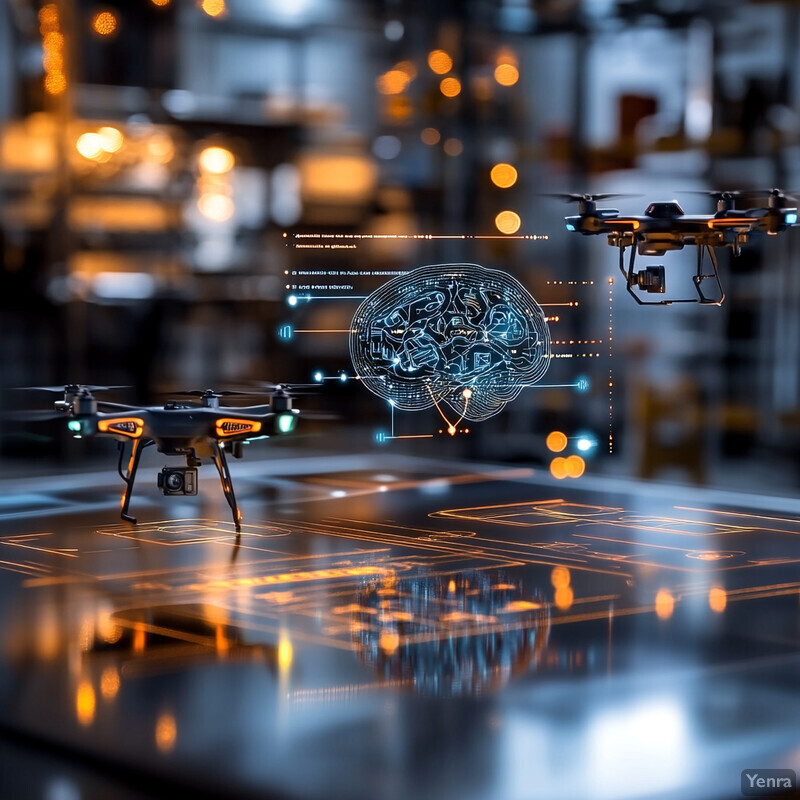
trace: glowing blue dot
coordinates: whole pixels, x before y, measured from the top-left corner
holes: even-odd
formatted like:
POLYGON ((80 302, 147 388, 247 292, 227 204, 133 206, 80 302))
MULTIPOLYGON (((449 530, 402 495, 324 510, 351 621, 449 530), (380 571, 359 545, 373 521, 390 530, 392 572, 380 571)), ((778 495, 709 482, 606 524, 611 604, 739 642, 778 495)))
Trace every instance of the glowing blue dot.
POLYGON ((389 437, 388 434, 382 431, 380 431, 375 434, 375 441, 379 444, 385 444, 388 440, 389 437))
POLYGON ((281 326, 278 330, 278 337, 284 341, 288 341, 292 339, 293 335, 293 329, 291 325, 286 324, 281 326))
POLYGON ((339 376, 341 382, 345 382, 348 380, 348 376, 346 372, 342 371, 339 376))
POLYGON ((577 449, 582 452, 586 452, 592 448, 594 444, 592 441, 587 438, 580 438, 577 442, 577 449))
POLYGON ((570 231, 574 231, 576 230, 575 226, 571 223, 566 223, 566 229, 570 231))
POLYGON ((793 225, 797 223, 798 217, 797 212, 790 212, 785 215, 785 223, 793 225))
POLYGON ((323 382, 324 378, 324 376, 322 372, 318 371, 314 373, 313 377, 314 381, 319 383, 323 382))
POLYGON ((590 382, 587 376, 582 376, 577 379, 576 384, 576 390, 581 393, 584 393, 588 391, 590 387, 590 382))
POLYGON ((287 303, 291 306, 296 306, 298 301, 297 297, 294 295, 289 295, 287 299, 287 303))

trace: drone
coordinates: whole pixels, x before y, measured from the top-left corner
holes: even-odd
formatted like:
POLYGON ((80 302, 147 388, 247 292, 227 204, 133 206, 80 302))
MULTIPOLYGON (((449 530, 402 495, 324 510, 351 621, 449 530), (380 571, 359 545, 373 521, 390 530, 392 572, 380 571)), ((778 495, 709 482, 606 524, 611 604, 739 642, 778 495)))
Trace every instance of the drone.
POLYGON ((717 209, 714 215, 686 215, 677 201, 653 202, 647 207, 643 216, 621 216, 616 208, 597 208, 597 201, 615 197, 629 197, 633 195, 605 194, 564 194, 550 195, 578 204, 578 215, 565 217, 566 229, 586 235, 607 235, 609 245, 619 248, 619 267, 626 280, 627 291, 641 305, 667 305, 690 302, 720 306, 726 298, 719 275, 716 248, 730 247, 735 257, 755 233, 777 234, 798 223, 798 209, 784 206, 784 200, 796 201, 794 197, 777 189, 767 191, 767 207, 735 209, 736 197, 758 193, 734 190, 701 192, 717 200, 717 209), (670 300, 642 300, 634 289, 647 294, 664 293, 666 284, 665 266, 648 266, 638 272, 634 270, 636 252, 645 256, 660 256, 669 251, 680 250, 687 244, 697 246, 697 269, 692 278, 698 297, 670 300), (717 290, 710 297, 704 290, 705 281, 713 281, 717 290), (712 272, 704 272, 704 257, 707 252, 712 272), (629 263, 625 264, 625 250, 631 248, 629 263))
POLYGON ((185 457, 186 467, 163 467, 156 482, 164 495, 196 495, 198 490, 197 469, 202 463, 202 458, 210 458, 217 468, 224 495, 231 509, 237 534, 241 531, 242 515, 236 500, 225 452, 238 459, 242 457, 244 442, 268 437, 268 430, 283 434, 293 431, 300 411, 293 408, 289 386, 278 384, 265 384, 266 390, 257 394, 270 397, 267 404, 243 407, 224 407, 219 403, 222 397, 233 395, 251 395, 255 392, 199 390, 172 393, 177 396, 196 397, 198 400, 170 401, 161 406, 142 407, 97 400, 93 393, 121 387, 110 387, 69 384, 63 387, 27 387, 36 390, 63 392, 63 399, 55 401, 55 413, 47 416, 66 417, 68 429, 76 439, 91 436, 112 436, 118 441, 119 453, 118 472, 125 484, 121 502, 121 519, 134 524, 138 521, 128 513, 135 479, 143 449, 154 444, 164 455, 185 457), (127 468, 123 473, 123 463, 128 441, 132 443, 127 468))

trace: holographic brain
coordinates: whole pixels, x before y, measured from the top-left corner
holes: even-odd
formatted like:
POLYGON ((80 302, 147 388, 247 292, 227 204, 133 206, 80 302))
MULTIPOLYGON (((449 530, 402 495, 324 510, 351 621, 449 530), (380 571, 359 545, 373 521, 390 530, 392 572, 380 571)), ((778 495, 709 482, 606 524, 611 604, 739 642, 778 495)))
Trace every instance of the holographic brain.
POLYGON ((550 332, 542 309, 524 286, 506 273, 472 264, 448 264, 421 267, 389 281, 365 299, 356 312, 351 325, 350 346, 353 367, 365 386, 401 410, 419 411, 444 402, 465 420, 482 421, 496 414, 525 388, 541 380, 550 363, 550 332))

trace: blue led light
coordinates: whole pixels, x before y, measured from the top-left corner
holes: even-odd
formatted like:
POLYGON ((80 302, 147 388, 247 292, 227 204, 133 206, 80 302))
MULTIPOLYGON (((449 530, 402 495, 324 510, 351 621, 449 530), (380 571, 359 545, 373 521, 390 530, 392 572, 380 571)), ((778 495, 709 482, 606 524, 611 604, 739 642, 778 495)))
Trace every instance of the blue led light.
POLYGON ((277 422, 277 426, 280 433, 289 433, 294 429, 296 420, 295 414, 290 413, 278 415, 277 422))
POLYGON ((288 324, 284 324, 279 327, 278 332, 278 337, 284 341, 288 341, 292 339, 293 335, 293 330, 292 326, 288 324))
POLYGON ((566 229, 570 231, 575 231, 576 229, 574 225, 572 223, 568 222, 566 224, 566 229))
POLYGON ((82 423, 78 420, 70 420, 67 425, 69 430, 75 432, 80 432, 82 429, 82 423))
POLYGON ((322 383, 324 379, 324 374, 320 371, 316 371, 313 376, 314 381, 318 383, 322 383))
POLYGON ((798 216, 796 212, 790 212, 785 215, 785 224, 797 224, 798 216))
POLYGON ((287 303, 291 306, 296 306, 298 301, 298 300, 297 296, 292 294, 293 295, 289 295, 287 299, 287 303))
POLYGON ((576 390, 581 393, 584 393, 588 391, 590 387, 590 382, 587 376, 580 376, 576 381, 576 390))
POLYGON ((380 431, 375 434, 375 441, 379 444, 384 444, 388 441, 389 435, 382 431, 380 431))

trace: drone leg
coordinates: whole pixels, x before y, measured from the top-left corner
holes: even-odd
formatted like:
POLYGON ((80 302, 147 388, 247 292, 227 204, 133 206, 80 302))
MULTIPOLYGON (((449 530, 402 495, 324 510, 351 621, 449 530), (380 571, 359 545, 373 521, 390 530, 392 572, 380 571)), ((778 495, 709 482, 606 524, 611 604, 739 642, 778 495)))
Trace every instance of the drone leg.
MULTIPOLYGON (((132 446, 132 450, 128 466, 127 476, 122 476, 126 484, 122 499, 121 512, 121 518, 126 521, 136 524, 136 518, 128 514, 135 477, 141 456, 142 444, 142 439, 135 439, 132 446)), ((121 461, 124 445, 120 451, 120 461, 121 461)))
POLYGON ((698 245, 697 272, 693 279, 695 284, 696 289, 702 304, 716 305, 722 305, 725 299, 725 293, 719 276, 718 263, 714 249, 710 246, 706 245, 698 245), (708 298, 702 290, 702 285, 703 281, 710 278, 714 279, 718 288, 719 295, 718 299, 708 298), (703 262, 705 252, 707 250, 712 267, 713 272, 709 274, 704 274, 702 270, 703 262))
POLYGON ((231 478, 224 451, 217 442, 212 442, 212 457, 219 473, 222 487, 225 497, 233 513, 233 518, 237 534, 241 532, 241 512, 236 501, 231 478))

